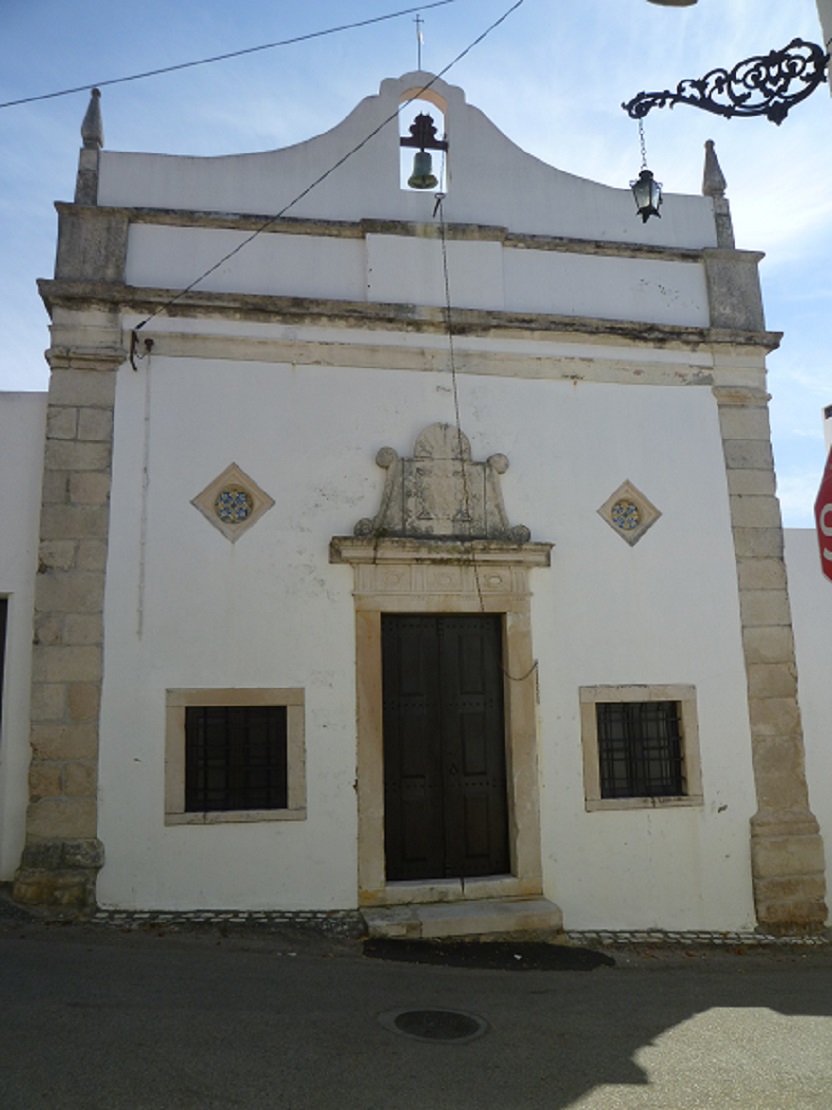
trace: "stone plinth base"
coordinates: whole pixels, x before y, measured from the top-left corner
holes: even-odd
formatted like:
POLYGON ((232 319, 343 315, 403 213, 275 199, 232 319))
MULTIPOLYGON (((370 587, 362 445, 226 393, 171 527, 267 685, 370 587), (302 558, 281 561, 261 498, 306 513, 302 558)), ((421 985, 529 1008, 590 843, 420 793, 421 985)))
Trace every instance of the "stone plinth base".
POLYGON ((13 887, 13 899, 20 904, 58 911, 79 911, 95 908, 95 891, 97 875, 104 861, 104 850, 102 842, 94 838, 79 840, 55 840, 29 843, 25 848, 13 887))
POLYGON ((756 817, 752 820, 751 851, 755 901, 758 925, 761 930, 772 935, 790 935, 813 934, 823 931, 826 920, 824 851, 817 821, 809 814, 794 818, 756 817))

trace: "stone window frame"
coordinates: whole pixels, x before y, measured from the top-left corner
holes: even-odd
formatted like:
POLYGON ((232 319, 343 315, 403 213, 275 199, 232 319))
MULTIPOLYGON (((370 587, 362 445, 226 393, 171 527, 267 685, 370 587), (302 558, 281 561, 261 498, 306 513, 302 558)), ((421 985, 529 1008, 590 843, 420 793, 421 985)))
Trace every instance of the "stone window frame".
POLYGON ((178 688, 166 690, 165 825, 214 825, 218 824, 305 820, 307 816, 305 737, 305 692, 303 688, 178 688), (185 811, 185 711, 187 707, 236 706, 265 706, 286 706, 287 712, 287 807, 283 809, 266 809, 198 812, 185 811))
POLYGON ((696 686, 684 684, 629 684, 587 686, 579 687, 580 719, 584 774, 585 807, 587 812, 603 811, 689 807, 700 807, 704 805, 701 772, 701 760, 696 693, 696 686), (600 703, 649 702, 672 701, 678 703, 682 735, 684 779, 686 790, 683 795, 616 798, 602 798, 601 792, 596 704, 600 703))

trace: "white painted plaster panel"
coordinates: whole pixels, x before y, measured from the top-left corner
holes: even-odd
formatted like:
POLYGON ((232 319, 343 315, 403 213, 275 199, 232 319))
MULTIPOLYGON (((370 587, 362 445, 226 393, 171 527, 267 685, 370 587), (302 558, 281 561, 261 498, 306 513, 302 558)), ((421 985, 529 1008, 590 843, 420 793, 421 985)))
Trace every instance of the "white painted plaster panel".
MULTIPOLYGON (((246 244, 246 232, 134 224, 130 228, 126 280, 129 285, 183 289, 237 247, 246 245, 198 284, 202 290, 443 306, 446 298, 442 245, 439 239, 369 234, 366 240, 264 233, 246 244)), ((695 326, 708 325, 708 303, 703 268, 698 264, 506 248, 494 241, 447 242, 448 277, 452 306, 464 308, 533 312, 695 326)))
POLYGON ((0 881, 11 881, 19 864, 24 840, 24 823, 28 795, 27 776, 29 761, 29 720, 34 581, 37 557, 47 394, 43 393, 1 393, 0 398, 0 441, 4 471, 13 488, 13 513, 7 514, 0 530, 0 597, 8 598, 8 620, 5 650, 5 673, 0 676, 3 685, 2 716, 0 723, 0 881))
POLYGON ((364 300, 364 245, 362 240, 264 233, 246 243, 252 233, 218 229, 186 228, 133 224, 129 233, 126 281, 128 285, 179 289, 187 287, 237 247, 245 246, 200 282, 198 288, 203 291, 212 291, 364 300))
POLYGON ((822 573, 817 535, 813 529, 790 529, 785 531, 785 553, 796 648, 799 700, 804 733, 806 768, 809 790, 810 808, 818 819, 825 846, 826 864, 827 903, 832 905, 832 793, 829 788, 832 778, 832 685, 830 681, 830 661, 832 657, 832 583, 822 573))
POLYGON ((563 252, 514 249, 505 251, 506 310, 525 311, 668 324, 706 327, 709 322, 708 296, 702 264, 573 254, 563 252))
MULTIPOLYGON (((436 224, 433 191, 402 190, 399 178, 400 156, 397 110, 402 97, 425 84, 425 75, 409 74, 382 83, 379 95, 367 97, 333 130, 283 150, 210 158, 125 153, 103 150, 100 159, 99 204, 271 215, 286 211, 289 216, 356 221, 367 217, 436 224), (310 190, 310 186, 331 168, 333 172, 310 190)), ((444 204, 446 221, 510 227, 513 231, 561 237, 694 248, 717 246, 712 201, 703 197, 666 195, 661 219, 643 223, 637 216, 629 188, 613 188, 582 179, 548 165, 518 148, 478 110, 466 104, 462 89, 434 80, 433 91, 446 100, 445 120, 449 139, 447 199, 444 204)), ((419 101, 411 109, 414 115, 425 106, 419 101)))
MULTIPOLYGON (((105 682, 102 709, 100 832, 108 851, 98 890, 104 905, 329 908, 356 905, 355 667, 352 568, 328 564, 328 541, 377 511, 384 479, 374 455, 388 443, 405 457, 428 423, 454 420, 453 394, 446 374, 153 358, 138 371, 120 371, 106 607, 105 682), (307 821, 204 827, 164 827, 164 689, 195 686, 303 687, 306 691, 307 821), (192 497, 234 460, 277 501, 274 508, 232 546, 189 503, 192 497), (147 397, 151 419, 145 540, 141 545, 142 467, 147 397)), ((545 892, 562 906, 567 926, 737 928, 752 923, 748 820, 755 811, 735 569, 715 405, 709 389, 592 385, 466 376, 460 391, 462 422, 477 460, 505 451, 512 465, 501 481, 509 520, 530 525, 533 539, 556 542, 551 569, 533 571, 533 638, 540 680, 540 757, 545 892), (585 813, 577 700, 579 686, 639 682, 694 684, 697 690, 705 803, 702 809, 585 813), (664 514, 636 547, 627 546, 598 516, 595 509, 628 477, 664 514)))
MULTIPOLYGON (((370 301, 442 306, 446 303, 445 279, 441 239, 369 234, 367 238, 367 296, 370 301)), ((448 281, 452 306, 457 307, 502 311, 504 305, 501 244, 487 241, 448 241, 447 246, 448 281)))

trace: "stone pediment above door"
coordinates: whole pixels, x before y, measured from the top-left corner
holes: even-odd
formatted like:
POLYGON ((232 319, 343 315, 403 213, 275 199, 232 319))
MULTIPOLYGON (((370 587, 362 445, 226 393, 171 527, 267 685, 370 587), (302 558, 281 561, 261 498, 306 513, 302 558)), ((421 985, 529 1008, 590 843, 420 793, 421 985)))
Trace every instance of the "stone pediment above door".
POLYGON ((530 531, 524 524, 510 525, 503 503, 499 477, 508 469, 508 458, 502 454, 494 454, 484 461, 473 461, 469 439, 452 424, 435 423, 429 426, 417 437, 412 458, 401 458, 392 447, 382 447, 375 460, 386 473, 380 508, 375 517, 361 519, 354 528, 356 537, 395 537, 426 540, 490 540, 524 545, 530 538, 530 531))

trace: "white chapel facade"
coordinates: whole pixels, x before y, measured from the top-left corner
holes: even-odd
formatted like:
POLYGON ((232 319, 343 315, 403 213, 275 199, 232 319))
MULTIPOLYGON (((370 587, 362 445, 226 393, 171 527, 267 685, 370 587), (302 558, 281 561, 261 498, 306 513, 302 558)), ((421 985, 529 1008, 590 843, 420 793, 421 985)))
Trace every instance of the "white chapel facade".
POLYGON ((823 834, 832 835, 832 810, 810 790, 805 766, 820 766, 800 712, 816 727, 827 695, 811 661, 819 624, 792 620, 769 434, 765 360, 780 338, 765 326, 755 252, 736 249, 714 149, 707 150, 704 196, 668 196, 660 220, 639 221, 629 193, 565 174, 519 150, 455 87, 420 72, 384 83, 331 132, 285 150, 208 159, 104 150, 97 94, 86 117, 75 203, 61 205, 56 276, 40 285, 51 319, 50 396, 2 398, 3 448, 26 475, 27 527, 0 545, 0 591, 7 628, 0 791, 0 866, 22 904, 139 909, 358 910, 418 927, 421 906, 475 904, 496 919, 507 907, 541 927, 817 931, 826 921, 823 834), (402 139, 419 113, 433 117, 435 188, 409 189, 401 179, 402 139), (798 695, 793 626, 804 633, 807 681, 798 695))

